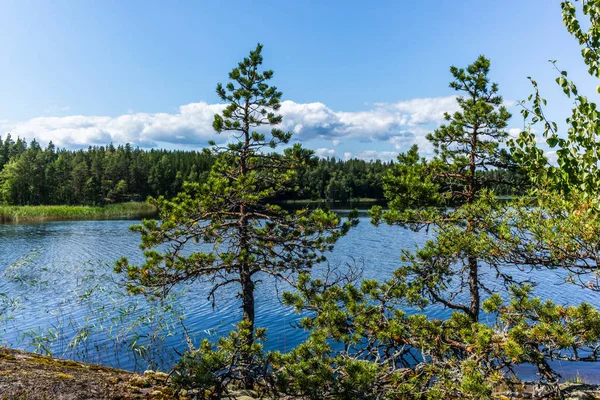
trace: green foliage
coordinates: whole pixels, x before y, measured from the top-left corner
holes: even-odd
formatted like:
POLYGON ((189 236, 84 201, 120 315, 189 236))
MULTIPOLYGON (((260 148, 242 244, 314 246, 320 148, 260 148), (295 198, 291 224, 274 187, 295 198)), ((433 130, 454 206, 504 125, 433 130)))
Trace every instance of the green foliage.
POLYGON ((265 329, 255 329, 255 341, 250 344, 244 339, 251 334, 252 327, 247 321, 243 321, 226 337, 221 337, 215 345, 207 339, 203 340, 200 346, 185 353, 173 370, 172 381, 176 388, 199 391, 202 397, 208 399, 221 399, 224 394, 241 387, 245 379, 250 376, 257 387, 267 388, 270 383, 268 374, 269 356, 264 354, 262 342, 266 341, 265 329))
POLYGON ((130 202, 126 203, 112 204, 104 206, 0 206, 0 222, 18 222, 48 220, 94 219, 124 218, 125 217, 135 218, 150 216, 154 214, 156 210, 152 205, 145 203, 130 202))
POLYGON ((487 289, 479 279, 481 256, 485 254, 480 247, 481 237, 486 235, 478 222, 480 218, 490 212, 490 207, 497 202, 488 200, 491 196, 485 188, 495 176, 485 173, 488 169, 500 169, 512 166, 510 156, 499 145, 509 136, 505 130, 510 115, 502 103, 496 84, 491 84, 488 77, 490 61, 481 55, 476 61, 465 69, 454 67, 450 69, 454 79, 449 85, 463 94, 456 98, 461 111, 445 116, 448 122, 427 137, 434 147, 436 155, 431 162, 420 158, 416 146, 398 157, 398 163, 391 168, 384 178, 384 189, 390 210, 384 212, 378 206, 371 210, 372 222, 377 224, 382 220, 389 224, 396 224, 417 230, 434 226, 436 237, 414 253, 405 252, 403 256, 403 269, 414 289, 427 299, 453 309, 469 313, 474 321, 478 320, 480 307, 480 291, 487 289), (458 300, 465 291, 469 298, 468 302, 458 300))
MULTIPOLYGON (((211 286, 209 298, 215 301, 218 288, 233 284, 238 285, 242 308, 246 346, 252 346, 254 338, 255 305, 254 301, 256 282, 261 276, 268 275, 291 283, 297 273, 309 270, 324 259, 323 253, 331 249, 336 240, 358 222, 354 213, 344 224, 334 212, 305 209, 289 212, 268 203, 269 199, 290 189, 297 169, 312 163, 312 153, 296 145, 287 148, 281 153, 271 153, 267 151, 289 142, 292 134, 273 127, 268 135, 263 129, 281 123, 281 116, 276 113, 280 106, 281 92, 266 83, 274 76, 271 70, 260 71, 262 60, 262 46, 258 45, 229 75, 231 82, 217 85, 217 93, 221 99, 229 103, 222 113, 215 115, 214 128, 218 133, 228 133, 230 141, 226 146, 213 145, 215 160, 206 183, 184 183, 184 191, 170 200, 162 196, 149 201, 158 209, 160 221, 147 220, 133 229, 141 234, 146 262, 142 265, 132 265, 125 258, 117 263, 116 270, 127 274, 127 284, 130 292, 165 295, 175 284, 201 279, 211 286)), ((254 379, 250 370, 245 370, 245 386, 252 386, 254 379)))
POLYGON ((184 180, 198 182, 205 181, 214 158, 207 154, 196 152, 133 149, 128 145, 116 147, 112 146, 90 147, 86 150, 70 151, 62 149, 56 150, 51 141, 46 149, 42 149, 34 139, 28 147, 20 138, 15 143, 8 134, 3 143, 0 139, 0 198, 5 205, 100 205, 113 202, 142 201, 149 195, 161 195, 172 197, 181 190, 184 180))
POLYGON ((393 165, 383 179, 383 186, 384 192, 389 201, 390 210, 382 215, 382 207, 376 206, 371 211, 374 223, 378 224, 382 217, 392 225, 395 221, 418 222, 427 214, 433 217, 436 212, 436 208, 443 204, 440 184, 435 180, 433 167, 425 158, 419 158, 418 147, 414 144, 408 152, 399 154, 397 164, 393 165))
POLYGON ((600 261, 598 244, 600 243, 600 205, 597 198, 580 195, 575 195, 572 191, 567 197, 561 192, 537 189, 532 197, 523 197, 489 208, 487 214, 480 219, 480 224, 485 227, 486 235, 480 235, 478 247, 483 257, 487 254, 491 256, 486 259, 489 264, 494 266, 498 272, 505 271, 506 275, 511 268, 534 270, 544 268, 556 269, 566 282, 589 290, 600 291, 600 283, 597 269, 600 261))
MULTIPOLYGON (((530 78, 535 92, 529 96, 528 102, 521 102, 523 116, 529 127, 515 140, 511 142, 512 150, 516 160, 526 168, 533 183, 541 189, 558 191, 564 195, 585 196, 596 197, 600 186, 599 142, 598 137, 600 130, 598 122, 599 116, 596 104, 580 93, 575 83, 567 78, 567 72, 559 69, 556 61, 551 61, 558 73, 556 82, 567 96, 573 99, 574 103, 571 116, 565 120, 566 134, 559 133, 559 125, 548 119, 544 112, 547 101, 541 97, 537 82, 530 78), (543 150, 538 148, 534 131, 537 125, 542 125, 542 136, 549 147, 555 151, 558 165, 550 164, 543 150)), ((590 75, 599 79, 598 60, 600 56, 600 30, 598 23, 600 2, 593 0, 582 1, 583 16, 589 20, 589 29, 584 32, 577 17, 577 6, 568 0, 561 3, 563 20, 567 29, 577 40, 583 48, 581 52, 585 63, 589 68, 590 75)))
POLYGON ((580 22, 577 17, 576 7, 574 3, 570 1, 565 1, 561 2, 563 21, 569 33, 577 39, 582 48, 581 53, 585 63, 589 68, 590 75, 600 78, 599 62, 600 46, 600 30, 596 22, 600 19, 600 3, 596 0, 582 0, 582 12, 589 25, 588 31, 583 30, 580 22))
MULTIPOLYGON (((556 81, 566 95, 574 100, 572 112, 565 122, 566 131, 559 131, 559 126, 545 115, 546 100, 542 98, 536 81, 531 79, 534 91, 527 101, 521 103, 523 116, 528 126, 511 144, 515 159, 528 171, 528 177, 534 185, 529 197, 508 205, 503 218, 507 227, 512 233, 511 237, 503 239, 502 252, 507 260, 516 264, 555 268, 567 271, 566 280, 588 289, 599 291, 597 246, 600 236, 599 204, 598 191, 600 187, 600 128, 597 105, 579 92, 576 84, 567 78, 567 72, 558 69, 556 60, 551 62, 559 74, 556 81), (552 165, 539 145, 533 132, 541 125, 541 134, 547 145, 556 153, 557 163, 552 165)), ((566 0, 561 3, 563 20, 567 29, 577 40, 582 47, 582 55, 591 75, 598 78, 598 65, 600 33, 598 22, 600 1, 582 1, 581 11, 590 24, 587 31, 582 30, 577 14, 577 4, 566 0)))
POLYGON ((514 371, 515 365, 531 363, 538 369, 542 382, 557 390, 558 375, 550 369, 547 359, 565 360, 596 359, 596 346, 600 337, 600 312, 586 303, 576 307, 565 307, 530 296, 532 288, 512 286, 508 304, 497 294, 486 300, 484 307, 492 324, 473 323, 468 313, 456 312, 447 320, 432 319, 420 314, 409 315, 400 308, 415 303, 416 297, 399 269, 391 279, 384 281, 364 281, 359 285, 337 280, 310 279, 306 274, 299 279, 298 292, 284 295, 285 303, 294 306, 298 312, 309 313, 300 324, 310 332, 310 338, 288 354, 272 354, 274 373, 281 393, 312 398, 353 399, 381 398, 386 399, 432 399, 455 398, 478 399, 490 398, 498 387, 516 385, 520 382, 514 371))
MULTIPOLYGON (((115 202, 132 201, 141 201, 150 196, 171 198, 182 190, 184 181, 201 183, 206 181, 215 156, 205 152, 188 151, 145 150, 128 146, 96 146, 83 150, 70 151, 55 148, 52 142, 43 150, 34 139, 28 146, 19 138, 15 143, 9 133, 4 141, 0 140, 0 198, 5 205, 98 205, 115 202)), ((352 159, 345 161, 332 159, 311 160, 308 165, 297 165, 288 190, 276 194, 271 200, 277 201, 294 200, 311 200, 344 201, 360 199, 383 199, 382 177, 393 163, 352 159)), ((514 181, 515 177, 499 170, 488 171, 490 185, 498 194, 512 194, 511 187, 496 182, 514 181)))
POLYGON ((427 137, 434 147, 437 156, 435 160, 438 178, 443 178, 446 199, 467 203, 474 202, 478 192, 485 182, 485 176, 478 172, 490 168, 505 168, 509 166, 509 157, 506 151, 500 148, 500 144, 509 136, 505 129, 511 116, 502 104, 502 97, 498 95, 498 85, 489 81, 488 75, 490 67, 490 61, 481 55, 475 62, 464 69, 452 66, 450 70, 454 78, 449 86, 462 94, 456 101, 462 110, 451 115, 445 115, 448 124, 442 126, 427 137))

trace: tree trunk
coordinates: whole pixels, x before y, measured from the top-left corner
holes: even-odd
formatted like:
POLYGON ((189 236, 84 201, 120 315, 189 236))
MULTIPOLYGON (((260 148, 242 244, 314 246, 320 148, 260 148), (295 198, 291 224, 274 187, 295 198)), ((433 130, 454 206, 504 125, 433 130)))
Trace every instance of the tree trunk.
POLYGON ((474 322, 478 322, 480 303, 479 285, 478 280, 479 279, 478 272, 478 261, 476 257, 468 257, 469 280, 470 300, 469 314, 474 322))
POLYGON ((250 325, 251 335, 249 338, 249 344, 252 344, 253 340, 253 336, 255 313, 254 290, 255 285, 250 275, 250 271, 248 265, 243 265, 240 269, 240 280, 242 288, 241 296, 242 300, 243 320, 248 322, 250 325))
MULTIPOLYGON (((254 284, 251 274, 251 268, 248 263, 249 245, 249 225, 247 211, 243 201, 240 205, 239 237, 241 254, 240 275, 241 293, 243 316, 243 320, 249 324, 248 328, 249 332, 243 339, 247 347, 252 346, 254 341, 254 323, 255 317, 254 284)), ((245 116, 243 123, 244 141, 244 147, 241 152, 240 157, 240 173, 243 177, 248 173, 247 159, 250 143, 250 129, 249 118, 250 114, 249 103, 249 99, 246 99, 246 103, 244 108, 245 116)), ((249 351, 242 355, 243 363, 246 367, 242 384, 245 389, 253 389, 254 384, 254 380, 250 373, 250 369, 252 362, 252 355, 249 351)))
MULTIPOLYGON (((241 205, 240 210, 243 216, 240 222, 240 246, 242 253, 242 257, 239 271, 239 275, 241 287, 241 294, 243 317, 243 321, 248 323, 247 330, 247 334, 242 338, 244 347, 253 345, 254 339, 255 304, 254 293, 255 284, 252 279, 251 270, 246 258, 249 250, 248 235, 248 221, 244 213, 245 207, 241 205)), ((252 353, 243 351, 242 355, 243 365, 247 368, 244 372, 244 377, 242 383, 245 389, 253 389, 254 385, 254 380, 250 372, 252 363, 252 353)))
MULTIPOLYGON (((468 276, 470 299, 469 314, 474 322, 478 321, 480 305, 480 301, 478 267, 478 259, 474 256, 469 256, 467 260, 468 266, 468 276)), ((471 148, 470 155, 468 189, 467 204, 471 204, 475 201, 475 197, 477 190, 475 178, 476 178, 476 153, 478 145, 478 124, 474 124, 471 140, 471 148)), ((472 220, 468 220, 466 230, 470 235, 476 230, 476 222, 472 220)))

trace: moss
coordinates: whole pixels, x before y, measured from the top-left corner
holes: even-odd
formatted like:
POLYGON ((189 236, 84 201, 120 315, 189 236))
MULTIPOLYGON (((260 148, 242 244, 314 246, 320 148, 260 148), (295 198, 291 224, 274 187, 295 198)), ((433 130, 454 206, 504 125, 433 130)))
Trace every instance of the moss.
POLYGON ((123 378, 119 377, 121 376, 118 376, 114 377, 110 377, 106 380, 107 382, 108 383, 114 385, 118 384, 118 383, 123 381, 123 378))
POLYGON ((151 386, 151 382, 149 378, 142 376, 134 376, 128 381, 129 385, 142 388, 146 388, 151 386))
POLYGON ((81 369, 86 369, 82 365, 73 361, 68 360, 54 359, 50 357, 37 355, 32 357, 25 360, 27 362, 33 364, 38 364, 53 368, 60 368, 81 369))
POLYGON ((23 360, 29 363, 36 364, 40 364, 52 368, 64 368, 81 371, 88 371, 88 370, 100 372, 113 373, 119 373, 126 372, 116 369, 99 365, 91 364, 87 364, 71 360, 52 358, 53 357, 38 355, 37 354, 32 357, 23 360))
POLYGON ((0 353, 0 359, 2 359, 8 361, 16 361, 16 357, 15 357, 12 355, 4 353, 0 353))
POLYGON ((122 389, 129 393, 137 394, 142 393, 142 391, 140 387, 128 384, 124 384, 122 387, 122 389))
POLYGON ((158 380, 163 380, 163 381, 168 379, 169 375, 163 372, 148 370, 144 372, 144 376, 147 376, 153 379, 158 380))
POLYGON ((163 388, 161 389, 153 390, 153 391, 149 393, 149 398, 153 400, 173 400, 177 399, 180 400, 184 400, 185 398, 186 397, 178 396, 176 397, 172 390, 163 388))
POLYGON ((57 373, 56 376, 57 377, 61 379, 71 380, 75 379, 73 375, 71 375, 63 373, 57 373))

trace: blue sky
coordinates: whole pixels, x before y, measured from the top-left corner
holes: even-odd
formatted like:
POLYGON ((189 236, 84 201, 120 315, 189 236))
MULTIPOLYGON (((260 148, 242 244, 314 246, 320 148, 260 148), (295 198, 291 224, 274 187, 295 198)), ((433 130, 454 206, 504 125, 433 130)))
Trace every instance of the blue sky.
MULTIPOLYGON (((589 87, 592 94, 597 83, 587 76, 576 41, 563 29, 559 0, 449 0, 360 2, 354 1, 112 1, 2 1, 0 47, 0 135, 7 132, 71 148, 97 144, 132 142, 143 147, 202 148, 214 135, 209 122, 220 106, 214 90, 216 83, 226 81, 228 71, 259 42, 264 43, 265 66, 276 71, 273 83, 284 92, 284 127, 297 132, 296 138, 323 155, 386 159, 416 143, 426 147, 423 136, 439 124, 442 111, 452 111, 449 65, 465 66, 482 53, 492 59, 492 78, 509 104, 526 97, 532 91, 526 77, 535 76, 550 103, 549 114, 559 121, 567 116, 570 104, 553 82, 556 74, 547 60, 555 59, 581 87, 589 87)), ((516 106, 510 128, 523 127, 516 106)))

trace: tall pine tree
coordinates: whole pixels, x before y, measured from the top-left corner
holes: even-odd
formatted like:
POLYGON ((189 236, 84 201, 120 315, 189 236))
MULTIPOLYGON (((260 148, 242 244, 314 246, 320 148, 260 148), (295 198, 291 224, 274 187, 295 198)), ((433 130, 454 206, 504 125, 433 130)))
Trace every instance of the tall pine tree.
MULTIPOLYGON (((464 311, 477 322, 481 303, 480 292, 488 287, 480 280, 481 266, 477 244, 479 231, 476 202, 494 176, 484 172, 490 169, 507 167, 509 163, 507 152, 498 144, 507 138, 508 133, 504 130, 511 115, 502 104, 502 97, 498 95, 498 86, 489 82, 490 61, 481 55, 476 61, 465 69, 452 66, 450 70, 454 79, 449 85, 461 94, 457 99, 460 111, 445 116, 447 123, 427 136, 435 151, 435 158, 430 162, 419 158, 416 148, 398 158, 398 163, 388 173, 384 181, 384 189, 390 204, 390 210, 383 213, 379 207, 373 210, 374 222, 378 223, 381 216, 388 223, 417 228, 435 226, 436 237, 415 253, 405 253, 404 258, 406 271, 412 280, 413 289, 429 300, 452 309, 464 311)), ((498 270, 498 274, 510 280, 509 276, 498 270)))
POLYGON ((222 113, 215 115, 213 126, 218 133, 228 134, 229 144, 222 146, 213 144, 213 151, 218 157, 205 184, 187 183, 184 191, 171 200, 161 197, 151 200, 158 210, 160 221, 149 220, 133 228, 141 233, 146 262, 139 266, 129 264, 125 258, 117 264, 117 272, 126 271, 130 290, 135 293, 164 293, 177 283, 201 279, 211 286, 210 296, 214 302, 216 290, 226 285, 238 284, 244 325, 245 346, 254 342, 255 300, 256 281, 265 274, 289 282, 297 272, 310 270, 312 266, 324 260, 323 252, 331 249, 334 242, 357 221, 354 217, 343 224, 335 213, 316 210, 311 212, 306 209, 290 213, 277 206, 268 203, 269 199, 289 189, 297 169, 311 162, 313 154, 297 145, 287 148, 282 153, 270 152, 279 145, 288 143, 293 135, 275 128, 283 119, 278 113, 282 93, 267 83, 273 76, 273 70, 259 70, 263 61, 260 44, 229 73, 230 83, 217 85, 218 96, 228 103, 222 113), (193 242, 203 242, 205 247, 195 246, 193 242), (269 133, 265 133, 265 127, 272 127, 269 133))

